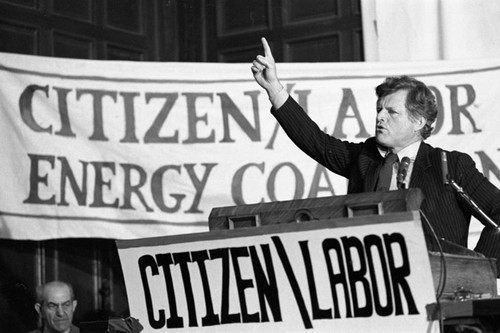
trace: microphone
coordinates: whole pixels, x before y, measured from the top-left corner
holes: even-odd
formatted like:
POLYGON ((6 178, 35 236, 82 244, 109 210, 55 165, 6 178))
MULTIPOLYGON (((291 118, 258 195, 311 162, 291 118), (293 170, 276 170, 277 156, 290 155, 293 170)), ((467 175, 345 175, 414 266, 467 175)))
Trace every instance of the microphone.
POLYGON ((405 156, 401 161, 398 169, 397 178, 397 185, 398 189, 405 189, 405 187, 406 187, 404 182, 409 168, 410 163, 410 159, 409 158, 405 156))
POLYGON ((450 177, 449 176, 448 170, 447 153, 444 151, 442 151, 441 154, 441 166, 442 170, 443 184, 448 186, 450 177))

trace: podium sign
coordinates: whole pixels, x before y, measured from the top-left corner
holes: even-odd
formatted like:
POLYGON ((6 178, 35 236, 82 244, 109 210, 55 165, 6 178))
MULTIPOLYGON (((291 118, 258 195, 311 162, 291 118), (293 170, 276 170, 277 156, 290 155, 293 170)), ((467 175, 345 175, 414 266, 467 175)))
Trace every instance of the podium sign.
POLYGON ((383 215, 325 220, 305 223, 277 224, 256 228, 249 228, 134 240, 116 241, 124 275, 131 315, 139 320, 147 332, 161 331, 166 329, 211 332, 277 331, 334 330, 341 332, 358 332, 362 330, 420 332, 438 331, 438 325, 427 318, 426 305, 436 302, 431 268, 418 213, 406 212, 383 215))

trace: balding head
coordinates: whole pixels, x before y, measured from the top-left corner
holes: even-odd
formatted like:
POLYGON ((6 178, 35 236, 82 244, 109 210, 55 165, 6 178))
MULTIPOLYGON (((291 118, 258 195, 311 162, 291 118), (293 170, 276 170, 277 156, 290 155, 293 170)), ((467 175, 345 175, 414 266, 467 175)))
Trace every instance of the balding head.
POLYGON ((51 281, 37 288, 37 302, 34 307, 39 314, 46 333, 47 332, 56 333, 65 333, 69 332, 72 323, 74 311, 77 305, 77 301, 75 300, 72 286, 68 283, 61 281, 51 281))

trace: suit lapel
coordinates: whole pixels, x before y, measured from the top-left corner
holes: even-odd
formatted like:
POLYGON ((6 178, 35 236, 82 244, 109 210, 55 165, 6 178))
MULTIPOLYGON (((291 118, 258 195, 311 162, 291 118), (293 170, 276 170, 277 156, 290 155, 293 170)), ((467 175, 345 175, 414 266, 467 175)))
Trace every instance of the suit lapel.
POLYGON ((375 191, 375 187, 377 182, 379 173, 382 166, 382 163, 384 159, 380 153, 374 137, 370 144, 372 145, 369 150, 368 161, 366 169, 364 185, 363 192, 371 192, 375 191))
POLYGON ((422 142, 418 151, 415 162, 413 168, 410 181, 410 187, 415 188, 415 187, 422 188, 426 182, 425 182, 427 170, 432 166, 430 161, 429 152, 429 146, 423 142, 422 142))
POLYGON ((377 161, 371 161, 369 165, 368 166, 365 179, 365 186, 364 191, 367 192, 371 192, 375 191, 375 188, 379 172, 382 165, 381 161, 375 162, 377 161))

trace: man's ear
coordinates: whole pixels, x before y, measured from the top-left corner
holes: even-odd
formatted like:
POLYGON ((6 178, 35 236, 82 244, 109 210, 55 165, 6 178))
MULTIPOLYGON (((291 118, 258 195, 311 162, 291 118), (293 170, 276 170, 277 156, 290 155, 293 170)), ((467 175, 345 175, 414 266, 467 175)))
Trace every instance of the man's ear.
POLYGON ((426 125, 427 119, 421 116, 417 118, 415 122, 415 131, 419 131, 426 125))
POLYGON ((73 300, 73 311, 76 309, 77 305, 78 301, 77 303, 77 300, 73 300))
POLYGON ((35 303, 34 307, 38 314, 41 315, 41 304, 39 303, 35 303))

